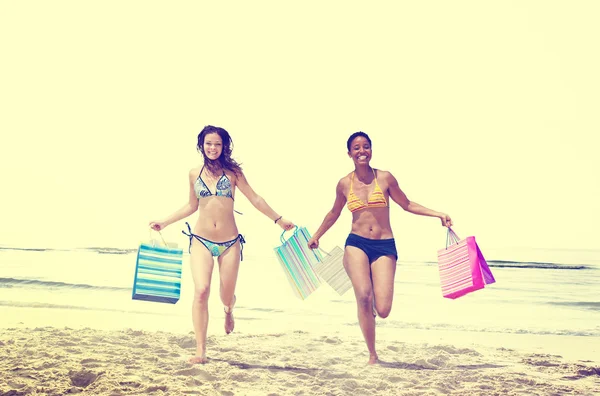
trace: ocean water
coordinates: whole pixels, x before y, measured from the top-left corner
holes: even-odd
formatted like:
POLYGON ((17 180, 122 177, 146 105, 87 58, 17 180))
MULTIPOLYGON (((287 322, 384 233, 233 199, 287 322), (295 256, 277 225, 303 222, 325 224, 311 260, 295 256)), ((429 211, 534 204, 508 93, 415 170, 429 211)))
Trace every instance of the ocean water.
MULTIPOLYGON (((514 249, 510 251, 485 253, 497 283, 456 300, 443 299, 441 295, 436 263, 419 261, 399 261, 396 275, 394 305, 389 319, 377 320, 378 337, 460 344, 475 342, 501 347, 533 348, 540 353, 560 353, 582 359, 600 360, 600 251, 514 249)), ((25 326, 29 327, 46 326, 113 329, 130 328, 188 333, 192 330, 190 309, 193 287, 189 271, 189 256, 185 253, 181 300, 176 304, 170 304, 131 300, 131 292, 137 251, 133 250, 94 248, 63 250, 0 247, 0 327, 25 326)), ((244 255, 237 287, 236 332, 260 334, 299 330, 316 333, 361 336, 356 317, 356 306, 352 290, 341 296, 324 284, 303 302, 294 296, 274 254, 260 256, 244 255)), ((222 334, 223 314, 218 291, 219 284, 218 269, 215 265, 211 294, 209 334, 222 334)))

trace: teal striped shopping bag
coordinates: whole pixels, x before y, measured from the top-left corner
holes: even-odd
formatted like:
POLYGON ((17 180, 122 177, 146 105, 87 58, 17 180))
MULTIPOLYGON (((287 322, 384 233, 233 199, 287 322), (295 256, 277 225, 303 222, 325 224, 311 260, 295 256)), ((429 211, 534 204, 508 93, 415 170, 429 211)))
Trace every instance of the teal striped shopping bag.
POLYGON ((308 247, 308 240, 312 237, 305 227, 296 227, 293 234, 287 241, 284 238, 285 230, 281 235, 280 239, 282 244, 274 249, 281 266, 288 280, 295 295, 302 300, 306 299, 309 295, 319 287, 321 283, 313 268, 322 258, 319 252, 308 247))
POLYGON ((178 248, 169 247, 167 243, 160 247, 155 241, 148 243, 141 243, 138 250, 132 295, 132 299, 174 304, 180 299, 183 250, 178 248))

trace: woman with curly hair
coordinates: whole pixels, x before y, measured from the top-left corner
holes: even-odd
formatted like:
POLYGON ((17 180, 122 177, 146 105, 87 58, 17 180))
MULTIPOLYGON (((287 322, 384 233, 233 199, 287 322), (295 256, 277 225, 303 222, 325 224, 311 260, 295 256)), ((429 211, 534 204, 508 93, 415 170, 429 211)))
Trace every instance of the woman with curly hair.
POLYGON ((218 262, 220 279, 220 296, 225 312, 225 333, 230 334, 234 328, 233 308, 236 302, 235 291, 244 239, 238 231, 234 217, 234 200, 236 188, 244 194, 254 207, 285 230, 291 230, 295 225, 281 216, 268 205, 265 200, 254 191, 248 182, 240 166, 232 157, 232 139, 224 128, 208 125, 199 133, 197 141, 197 150, 203 155, 203 165, 189 171, 189 197, 185 205, 163 220, 150 222, 150 227, 158 231, 198 211, 199 216, 193 228, 187 223, 188 233, 182 232, 190 237, 189 247, 191 271, 195 289, 192 307, 192 316, 197 346, 196 355, 189 359, 190 363, 206 363, 206 340, 209 315, 208 310, 208 301, 215 256, 218 262))

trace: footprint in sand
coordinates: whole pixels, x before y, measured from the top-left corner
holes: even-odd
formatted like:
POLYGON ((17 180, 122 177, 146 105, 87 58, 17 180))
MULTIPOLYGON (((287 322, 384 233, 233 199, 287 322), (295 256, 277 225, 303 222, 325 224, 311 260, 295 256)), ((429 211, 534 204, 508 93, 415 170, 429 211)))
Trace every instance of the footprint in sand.
POLYGON ((353 376, 347 372, 328 372, 327 374, 323 375, 320 376, 321 379, 344 379, 353 378, 353 376))
POLYGON ((214 349, 219 352, 224 353, 235 351, 239 350, 237 348, 227 347, 218 347, 214 349))
POLYGON ((159 391, 166 392, 167 392, 168 387, 165 385, 157 385, 155 386, 149 386, 149 387, 145 389, 145 393, 151 393, 159 391))
POLYGON ((23 352, 24 355, 31 356, 37 355, 37 351, 34 349, 25 349, 23 352))
POLYGON ((533 386, 537 385, 537 381, 533 380, 535 379, 525 378, 517 378, 512 381, 520 384, 533 386))
POLYGON ((460 377, 460 381, 463 382, 477 382, 477 383, 481 381, 481 378, 479 374, 469 374, 465 375, 461 375, 460 377))
POLYGON ((190 376, 197 377, 202 380, 207 381, 214 381, 217 379, 216 378, 207 372, 199 368, 195 367, 194 368, 190 368, 177 371, 173 374, 180 376, 190 376))
MULTIPOLYGON (((244 372, 234 372, 229 375, 228 380, 231 381, 242 383, 254 382, 258 382, 262 380, 262 377, 258 375, 255 375, 244 372)), ((273 372, 272 370, 269 371, 273 372)))
POLYGON ((119 385, 124 389, 122 390, 128 389, 126 390, 131 390, 139 388, 141 385, 141 383, 133 381, 118 381, 119 385))
MULTIPOLYGON (((200 380, 193 377, 188 377, 190 378, 187 378, 185 382, 184 382, 187 387, 191 388, 195 388, 200 386, 203 385, 203 381, 200 380)), ((194 394, 201 394, 198 392, 194 392, 196 393, 191 393, 194 394)))
MULTIPOLYGON (((342 384, 342 389, 344 389, 350 391, 356 391, 360 389, 362 384, 359 382, 353 379, 351 379, 344 381, 342 384)), ((362 392, 358 392, 356 393, 360 393, 362 392)))
POLYGON ((448 361, 451 359, 446 355, 447 356, 442 355, 438 355, 440 356, 433 357, 429 359, 428 360, 429 363, 434 365, 438 368, 446 368, 448 365, 448 361))
POLYGON ((30 371, 30 369, 28 368, 21 367, 17 367, 10 370, 17 375, 19 377, 26 378, 35 379, 38 378, 33 375, 35 372, 30 371))
POLYGON ((84 365, 92 363, 101 363, 102 361, 97 359, 91 358, 85 358, 80 361, 81 364, 84 365))
POLYGON ((414 364, 423 368, 428 369, 436 370, 439 369, 439 366, 432 362, 424 359, 418 359, 414 364))
POLYGON ((57 346, 64 347, 74 347, 80 345, 78 344, 73 342, 67 341, 63 341, 56 343, 57 346))
POLYGON ((586 366, 580 365, 576 365, 581 368, 577 371, 578 375, 582 377, 592 376, 597 375, 595 376, 600 376, 600 366, 598 367, 586 366))
POLYGON ((160 370, 155 370, 151 372, 157 375, 152 375, 151 379, 147 382, 160 383, 158 384, 167 382, 172 379, 172 375, 170 374, 167 375, 163 374, 166 371, 160 370))
POLYGON ((137 375, 128 374, 124 376, 119 380, 119 383, 122 387, 138 389, 143 383, 151 382, 150 378, 137 376, 137 375))
POLYGON ((407 382, 411 382, 410 381, 403 377, 397 376, 389 376, 388 378, 387 376, 387 380, 393 383, 407 382))
POLYGON ((59 362, 53 361, 55 362, 44 362, 39 366, 33 368, 38 371, 56 367, 59 366, 59 362))
POLYGON ((455 355, 458 354, 462 354, 474 356, 482 356, 480 353, 472 349, 466 348, 457 348, 453 346, 443 345, 440 345, 436 346, 432 346, 431 349, 446 352, 446 353, 455 355))
POLYGON ((117 363, 124 366, 129 365, 136 365, 136 363, 138 363, 137 359, 126 358, 122 360, 115 362, 117 363))
POLYGON ((336 337, 334 337, 322 336, 320 340, 330 344, 340 344, 343 342, 340 338, 336 337))
POLYGON ((555 362, 551 362, 547 360, 543 359, 543 360, 523 359, 523 363, 534 366, 552 367, 556 367, 561 365, 560 364, 555 362))
POLYGON ((20 389, 26 386, 26 384, 24 383, 16 382, 12 381, 8 381, 7 385, 14 389, 20 389))
POLYGON ((75 371, 72 370, 68 372, 68 376, 70 377, 72 385, 79 387, 87 387, 97 379, 100 374, 95 373, 87 370, 75 371))
POLYGON ((338 358, 329 358, 331 359, 327 359, 323 364, 325 366, 334 366, 339 364, 343 364, 347 363, 342 359, 338 358))

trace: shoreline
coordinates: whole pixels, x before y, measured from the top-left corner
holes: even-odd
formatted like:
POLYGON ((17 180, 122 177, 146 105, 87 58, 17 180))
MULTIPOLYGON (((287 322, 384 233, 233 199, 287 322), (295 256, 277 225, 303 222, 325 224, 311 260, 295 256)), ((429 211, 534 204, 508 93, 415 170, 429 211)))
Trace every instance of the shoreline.
MULTIPOLYGON (((386 326, 386 320, 377 319, 377 342, 398 342, 430 344, 442 343, 464 348, 503 348, 525 353, 535 353, 555 355, 571 361, 593 362, 600 365, 600 336, 590 336, 491 332, 442 329, 395 328, 386 326)), ((80 311, 75 314, 72 310, 13 307, 0 306, 0 315, 3 319, 0 331, 10 328, 26 329, 39 327, 68 328, 75 330, 92 329, 106 331, 123 331, 166 332, 183 335, 188 334, 193 330, 191 318, 177 316, 165 317, 160 314, 149 315, 145 312, 140 314, 90 311, 80 311)), ((279 315, 267 323, 260 323, 252 319, 245 310, 238 308, 236 319, 236 333, 246 336, 269 333, 286 333, 305 332, 314 336, 334 335, 343 339, 356 338, 362 339, 358 323, 350 322, 333 325, 325 323, 318 327, 319 331, 313 331, 311 322, 300 326, 286 321, 279 315)), ((213 309, 208 329, 208 336, 223 334, 223 317, 220 312, 213 309)))
MULTIPOLYGON (((536 353, 556 355, 571 361, 593 362, 600 365, 600 336, 590 336, 522 333, 484 332, 461 330, 417 328, 400 328, 388 327, 385 320, 377 319, 377 341, 432 344, 439 343, 452 345, 465 348, 505 348, 524 353, 536 353)), ((151 332, 166 332, 183 335, 190 333, 193 329, 190 317, 177 315, 167 316, 163 313, 148 314, 144 313, 101 312, 92 310, 74 312, 68 309, 55 309, 12 307, 0 306, 0 315, 3 319, 0 331, 10 328, 28 328, 45 327, 60 328, 67 327, 74 330, 93 329, 107 331, 123 331, 127 330, 151 332)), ((334 335, 343 339, 357 337, 362 340, 358 322, 338 322, 334 324, 320 323, 318 332, 312 330, 316 323, 309 321, 300 325, 286 321, 284 317, 277 315, 267 323, 256 321, 247 310, 238 306, 236 318, 236 332, 246 336, 269 333, 285 333, 306 332, 314 336, 327 335, 334 335)), ((219 336, 223 331, 223 315, 219 312, 220 304, 210 308, 212 313, 208 326, 208 336, 219 336)))

